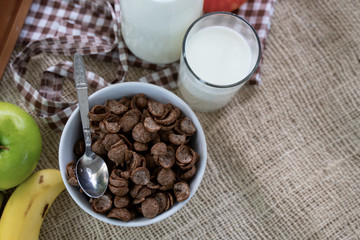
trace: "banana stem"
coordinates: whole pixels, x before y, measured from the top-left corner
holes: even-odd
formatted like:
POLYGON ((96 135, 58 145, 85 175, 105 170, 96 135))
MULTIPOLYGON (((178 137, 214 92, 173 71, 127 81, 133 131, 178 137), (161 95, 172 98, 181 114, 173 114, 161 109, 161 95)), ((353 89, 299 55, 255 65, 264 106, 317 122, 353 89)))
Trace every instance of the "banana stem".
POLYGON ((10 150, 10 149, 4 146, 0 145, 0 149, 9 150, 10 150))
POLYGON ((3 193, 1 191, 0 194, 0 216, 1 218, 3 207, 2 206, 5 201, 5 197, 3 193))

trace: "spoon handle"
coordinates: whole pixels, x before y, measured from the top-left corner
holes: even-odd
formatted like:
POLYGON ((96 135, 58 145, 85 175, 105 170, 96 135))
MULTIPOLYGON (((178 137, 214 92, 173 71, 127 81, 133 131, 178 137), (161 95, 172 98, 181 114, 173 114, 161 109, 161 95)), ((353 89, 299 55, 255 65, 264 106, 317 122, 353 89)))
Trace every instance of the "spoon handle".
POLYGON ((80 53, 75 53, 74 58, 74 76, 77 93, 80 111, 80 113, 82 124, 83 129, 86 148, 90 147, 91 145, 91 137, 89 121, 88 116, 89 109, 88 96, 88 88, 87 84, 85 68, 84 64, 83 59, 80 53))

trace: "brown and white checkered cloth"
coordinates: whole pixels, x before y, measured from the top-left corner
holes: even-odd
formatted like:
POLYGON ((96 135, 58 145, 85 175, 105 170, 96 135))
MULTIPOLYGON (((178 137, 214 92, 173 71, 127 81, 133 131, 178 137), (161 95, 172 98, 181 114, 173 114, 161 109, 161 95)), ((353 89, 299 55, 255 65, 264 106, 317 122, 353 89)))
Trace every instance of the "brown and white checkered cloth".
MULTIPOLYGON (((72 56, 76 51, 104 61, 115 62, 118 67, 116 77, 111 83, 125 81, 129 65, 155 70, 152 74, 142 77, 139 81, 156 84, 170 89, 177 87, 178 62, 164 65, 151 64, 140 59, 131 54, 125 45, 120 32, 120 25, 121 13, 119 0, 70 0, 66 1, 56 0, 34 0, 24 24, 18 40, 18 44, 27 44, 25 48, 20 52, 11 64, 14 75, 14 79, 18 89, 24 98, 45 121, 49 124, 51 128, 61 130, 64 126, 68 118, 76 107, 76 102, 61 102, 61 88, 64 77, 73 79, 73 62, 61 62, 44 70, 41 80, 40 89, 35 89, 25 78, 28 64, 33 56, 43 53, 48 53, 58 55, 72 56)), ((249 0, 235 12, 246 19, 253 25, 257 32, 264 48, 270 25, 270 20, 275 0, 249 0)), ((109 83, 95 73, 88 71, 87 76, 90 85, 97 89, 107 86, 109 83)), ((250 85, 260 83, 260 67, 249 81, 250 85)))

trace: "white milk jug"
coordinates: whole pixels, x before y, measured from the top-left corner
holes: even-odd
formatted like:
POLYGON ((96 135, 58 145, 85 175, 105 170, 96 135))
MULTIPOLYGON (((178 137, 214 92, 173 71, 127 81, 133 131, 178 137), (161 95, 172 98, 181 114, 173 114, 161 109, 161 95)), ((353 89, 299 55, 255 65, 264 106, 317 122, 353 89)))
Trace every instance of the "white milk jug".
POLYGON ((188 27, 202 14, 203 0, 120 0, 121 12, 122 12, 121 27, 122 35, 126 45, 134 55, 142 59, 151 63, 162 64, 170 63, 179 60, 181 53, 182 40, 188 27))

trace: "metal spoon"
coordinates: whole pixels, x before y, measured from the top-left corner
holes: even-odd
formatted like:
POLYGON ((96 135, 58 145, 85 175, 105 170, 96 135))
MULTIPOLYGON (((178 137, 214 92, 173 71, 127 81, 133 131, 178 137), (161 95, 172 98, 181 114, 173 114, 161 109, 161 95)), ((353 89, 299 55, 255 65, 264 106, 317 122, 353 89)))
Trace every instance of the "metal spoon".
POLYGON ((93 198, 98 198, 102 196, 105 192, 107 188, 108 184, 109 175, 107 166, 104 160, 100 157, 95 154, 91 149, 91 134, 88 116, 89 109, 88 96, 88 90, 85 71, 84 63, 82 57, 80 53, 76 53, 74 56, 74 75, 79 105, 84 137, 85 145, 85 152, 83 156, 77 161, 76 168, 76 173, 79 184, 83 191, 89 196, 93 198))

